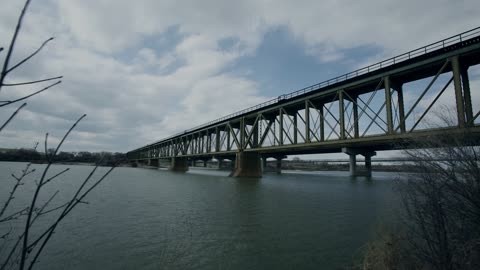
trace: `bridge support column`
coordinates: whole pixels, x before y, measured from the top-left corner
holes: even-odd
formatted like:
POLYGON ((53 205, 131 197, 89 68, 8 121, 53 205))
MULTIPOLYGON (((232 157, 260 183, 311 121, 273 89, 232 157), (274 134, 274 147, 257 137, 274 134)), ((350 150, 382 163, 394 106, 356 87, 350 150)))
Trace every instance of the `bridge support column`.
POLYGON ((276 158, 276 164, 275 171, 277 174, 281 174, 282 162, 282 158, 276 158))
POLYGON ((265 171, 267 167, 267 157, 263 157, 261 158, 262 162, 262 170, 265 171))
POLYGON ((372 173, 371 157, 376 155, 376 152, 368 152, 361 154, 364 156, 365 160, 365 171, 366 169, 364 176, 371 177, 372 173))
POLYGON ((261 159, 259 153, 253 152, 240 152, 236 154, 235 167, 230 175, 232 177, 262 177, 261 159))
POLYGON ((350 161, 349 166, 350 164, 350 176, 356 177, 357 176, 365 176, 370 177, 372 173, 371 158, 371 157, 376 155, 376 152, 374 151, 362 149, 346 148, 342 148, 342 152, 343 152, 349 155, 350 161), (356 161, 356 156, 360 154, 364 156, 365 158, 365 169, 363 170, 357 170, 356 161))
POLYGON ((222 170, 224 160, 219 158, 217 158, 218 166, 219 171, 221 168, 222 170))
POLYGON ((349 154, 349 170, 350 176, 357 176, 356 163, 356 154, 349 154))
POLYGON ((149 162, 149 166, 158 167, 159 167, 159 160, 157 159, 150 159, 149 162))
POLYGON ((205 159, 203 161, 203 167, 207 167, 207 163, 208 161, 209 160, 205 159))
POLYGON ((169 168, 171 171, 184 172, 188 171, 188 162, 187 158, 177 157, 175 157, 171 159, 171 163, 169 168))

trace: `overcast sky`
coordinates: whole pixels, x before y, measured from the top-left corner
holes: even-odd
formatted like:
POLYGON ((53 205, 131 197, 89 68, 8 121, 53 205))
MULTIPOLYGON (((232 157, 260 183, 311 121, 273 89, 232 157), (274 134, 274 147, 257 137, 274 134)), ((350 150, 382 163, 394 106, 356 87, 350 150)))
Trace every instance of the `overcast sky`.
MULTIPOLYGON (((42 141, 46 132, 50 132, 53 144, 83 112, 88 115, 76 129, 63 149, 74 151, 126 151, 280 95, 330 78, 383 59, 479 26, 480 2, 476 0, 379 0, 363 1, 319 0, 289 1, 254 0, 236 1, 214 0, 171 1, 161 0, 33 0, 25 20, 14 55, 13 64, 35 49, 48 37, 54 36, 55 40, 33 60, 10 76, 8 82, 64 75, 62 84, 28 100, 28 105, 0 135, 0 147, 30 147, 37 141, 42 141)), ((6 47, 23 4, 21 0, 2 0, 0 12, 0 46, 6 47)), ((31 86, 19 88, 4 88, 0 94, 2 100, 15 98, 35 89, 31 86)), ((0 120, 5 119, 18 105, 12 105, 0 111, 0 120)), ((0 54, 2 63, 5 51, 0 54)))

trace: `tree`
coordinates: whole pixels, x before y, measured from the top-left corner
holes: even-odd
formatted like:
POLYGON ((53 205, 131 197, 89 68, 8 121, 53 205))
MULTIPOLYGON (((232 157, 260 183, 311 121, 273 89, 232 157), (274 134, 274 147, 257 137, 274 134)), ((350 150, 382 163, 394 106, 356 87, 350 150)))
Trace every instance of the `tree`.
POLYGON ((467 134, 446 134, 441 137, 431 137, 415 143, 419 149, 405 152, 416 161, 415 167, 420 172, 407 181, 399 181, 399 188, 405 211, 405 223, 408 227, 409 241, 419 260, 436 269, 480 269, 480 146, 475 146, 478 142, 467 134))
MULTIPOLYGON (((80 117, 65 134, 58 145, 50 150, 48 146, 48 132, 45 136, 44 143, 46 165, 42 169, 31 200, 28 205, 15 208, 12 203, 18 190, 25 182, 26 177, 36 171, 29 162, 20 173, 12 174, 14 184, 6 200, 0 210, 0 223, 6 223, 23 224, 23 229, 17 234, 11 230, 0 232, 1 249, 0 266, 0 270, 13 268, 24 269, 32 269, 61 221, 80 203, 85 203, 85 197, 108 176, 115 167, 111 168, 94 181, 92 179, 99 165, 94 167, 90 173, 81 183, 70 200, 62 203, 57 202, 57 206, 51 206, 56 196, 60 191, 47 195, 48 200, 40 203, 39 199, 44 187, 68 171, 69 168, 51 174, 52 166, 58 158, 59 150, 71 132, 86 115, 80 117), (44 227, 39 227, 37 220, 41 216, 58 214, 52 217, 52 222, 44 227), (39 233, 35 235, 31 233, 33 229, 39 233)), ((14 65, 9 64, 14 50, 16 41, 21 29, 23 20, 31 0, 26 0, 10 42, 7 48, 0 74, 0 94, 3 88, 14 86, 27 86, 51 83, 15 100, 0 100, 0 108, 28 99, 45 91, 61 83, 62 76, 48 78, 31 81, 12 83, 7 82, 8 76, 19 67, 23 65, 42 50, 53 38, 46 39, 38 49, 25 58, 14 65)), ((23 103, 14 111, 0 127, 1 132, 28 103, 23 103)), ((4 47, 0 47, 0 53, 5 53, 4 47)), ((38 142, 34 149, 36 151, 38 142)), ((0 228, 7 228, 6 225, 0 228)))
MULTIPOLYGON (((413 144, 405 145, 413 150, 405 150, 406 156, 415 161, 413 167, 414 171, 407 180, 397 179, 397 186, 402 202, 402 229, 385 234, 369 244, 364 259, 363 269, 438 269, 442 270, 461 269, 480 269, 480 150, 478 139, 473 135, 456 131, 446 132, 441 136, 432 136, 416 140, 413 144)), ((440 116, 441 121, 449 126, 453 126, 451 117, 440 116)))

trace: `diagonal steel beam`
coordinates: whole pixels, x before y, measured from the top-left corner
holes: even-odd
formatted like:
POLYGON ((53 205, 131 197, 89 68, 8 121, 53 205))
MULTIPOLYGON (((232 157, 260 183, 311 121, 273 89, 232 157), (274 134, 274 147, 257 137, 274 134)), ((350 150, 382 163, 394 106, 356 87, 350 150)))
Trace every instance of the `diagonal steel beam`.
MULTIPOLYGON (((421 94, 414 104, 407 113, 404 118, 407 119, 419 103, 423 98, 424 96, 429 90, 434 83, 450 62, 450 61, 448 58, 434 77, 430 82, 426 88, 421 94)), ((394 130, 396 131, 401 127, 399 126, 394 130)))
POLYGON ((446 84, 442 89, 437 95, 435 98, 430 104, 421 116, 416 122, 414 125, 410 130, 411 133, 420 122, 432 107, 439 98, 452 82, 454 80, 453 76, 446 84))
MULTIPOLYGON (((248 144, 249 144, 251 148, 253 148, 255 147, 251 141, 250 141, 255 131, 255 127, 256 127, 260 117, 260 114, 258 114, 255 120, 249 135, 248 136, 246 141, 245 144, 244 148, 247 148, 248 144)), ((247 131, 246 133, 248 133, 247 131)))

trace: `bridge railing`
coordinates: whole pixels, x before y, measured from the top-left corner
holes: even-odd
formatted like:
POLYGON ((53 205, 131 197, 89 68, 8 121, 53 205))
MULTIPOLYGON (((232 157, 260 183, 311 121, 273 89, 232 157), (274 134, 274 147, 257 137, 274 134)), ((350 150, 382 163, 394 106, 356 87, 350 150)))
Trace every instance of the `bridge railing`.
POLYGON ((263 108, 283 100, 287 100, 314 91, 369 73, 422 55, 456 44, 475 37, 480 36, 480 27, 478 27, 467 31, 416 49, 396 56, 359 69, 325 81, 312 85, 290 93, 281 95, 275 98, 259 104, 225 116, 184 131, 152 143, 143 147, 146 147, 178 136, 211 125, 216 124, 243 114, 263 108))

